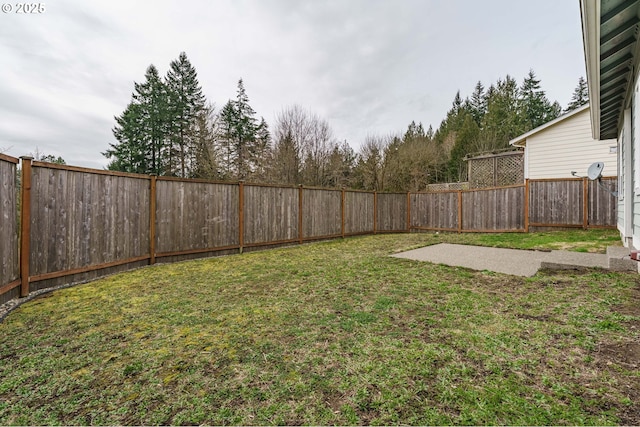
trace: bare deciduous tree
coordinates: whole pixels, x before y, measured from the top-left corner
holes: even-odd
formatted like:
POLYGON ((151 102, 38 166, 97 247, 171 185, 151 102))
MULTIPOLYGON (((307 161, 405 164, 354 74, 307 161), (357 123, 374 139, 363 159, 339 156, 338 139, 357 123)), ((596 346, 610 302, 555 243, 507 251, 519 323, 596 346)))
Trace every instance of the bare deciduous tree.
POLYGON ((271 174, 273 181, 294 184, 303 184, 317 186, 330 185, 329 168, 329 159, 336 143, 329 123, 297 105, 293 105, 284 109, 276 118, 273 134, 274 142, 273 162, 271 174))

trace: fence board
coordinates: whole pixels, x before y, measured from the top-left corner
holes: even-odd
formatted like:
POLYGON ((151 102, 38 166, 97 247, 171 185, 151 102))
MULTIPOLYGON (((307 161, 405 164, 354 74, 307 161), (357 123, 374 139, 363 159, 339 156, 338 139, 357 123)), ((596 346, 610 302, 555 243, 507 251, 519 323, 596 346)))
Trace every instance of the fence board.
POLYGON ((374 229, 374 193, 363 192, 345 191, 345 235, 354 234, 373 233, 374 229))
POLYGON ((458 191, 451 192, 423 193, 413 193, 410 195, 411 201, 411 228, 416 228, 440 230, 450 230, 454 231, 458 229, 458 191))
POLYGON ((611 194, 609 191, 613 192, 617 191, 617 178, 602 178, 602 186, 596 181, 590 181, 588 188, 588 220, 589 226, 606 227, 615 227, 617 223, 617 208, 618 198, 611 194))
POLYGON ((33 277, 61 271, 73 270, 141 257, 149 253, 149 180, 120 176, 116 176, 41 166, 34 166, 31 195, 31 228, 30 273, 33 277))
POLYGON ((182 252, 235 246, 239 244, 239 195, 238 184, 226 184, 162 180, 158 179, 156 183, 156 248, 157 254, 173 254, 177 252, 182 252))
POLYGON ((524 213, 523 209, 524 203, 525 191, 525 187, 511 187, 507 188, 496 188, 488 190, 474 191, 466 191, 462 193, 462 231, 505 231, 524 230, 524 213))
POLYGON ((377 219, 376 230, 381 232, 400 231, 406 231, 407 227, 407 197, 406 193, 377 193, 377 219))
POLYGON ((567 179, 565 180, 530 180, 529 185, 530 189, 529 220, 531 225, 542 224, 564 226, 583 226, 583 181, 580 179, 567 179))
POLYGON ((303 189, 303 238, 314 238, 341 235, 341 190, 336 190, 303 189))
MULTIPOLYGON (((0 289, 19 279, 18 234, 17 201, 17 168, 15 162, 8 158, 0 158, 0 269, 0 289)), ((1 304, 19 295, 19 288, 14 288, 5 292, 0 292, 0 304, 1 304)))
POLYGON ((245 185, 244 190, 244 242, 246 246, 264 243, 290 241, 299 238, 298 221, 298 200, 299 190, 295 188, 285 188, 245 185))

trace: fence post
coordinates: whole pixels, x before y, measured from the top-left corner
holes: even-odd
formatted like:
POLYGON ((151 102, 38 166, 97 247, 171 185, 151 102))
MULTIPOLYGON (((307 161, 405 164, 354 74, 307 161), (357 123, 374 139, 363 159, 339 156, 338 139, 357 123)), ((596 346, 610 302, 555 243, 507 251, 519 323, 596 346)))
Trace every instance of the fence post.
POLYGON ((239 253, 241 254, 243 253, 244 239, 244 181, 240 180, 238 184, 239 188, 239 253))
POLYGON ((157 177, 154 173, 150 178, 150 202, 149 225, 149 235, 150 243, 149 247, 150 255, 150 265, 155 264, 156 260, 156 249, 155 245, 156 235, 156 203, 157 205, 156 193, 157 177))
POLYGON ((406 218, 407 226, 407 233, 411 233, 411 193, 407 191, 407 214, 406 218))
POLYGON ((30 205, 31 199, 31 195, 32 163, 33 157, 27 156, 22 156, 21 201, 21 217, 20 222, 21 228, 20 239, 21 237, 20 264, 20 269, 21 285, 20 296, 25 297, 29 295, 30 255, 30 233, 31 211, 30 205))
POLYGON ((303 244, 303 207, 304 209, 303 202, 303 186, 301 183, 299 186, 298 195, 299 199, 298 200, 298 214, 299 244, 303 244))
POLYGON ((377 232, 377 207, 378 203, 377 202, 378 196, 377 191, 374 191, 374 200, 373 219, 373 234, 376 234, 377 232))
POLYGON ((341 192, 341 235, 344 240, 345 237, 345 187, 342 187, 341 192))
POLYGON ((524 208, 524 229, 525 233, 529 233, 529 216, 530 188, 529 179, 526 179, 525 182, 524 208))
POLYGON ((583 229, 586 230, 588 229, 588 178, 584 177, 582 178, 583 182, 583 229))
POLYGON ((458 189, 458 233, 461 233, 463 228, 462 219, 462 191, 458 189))

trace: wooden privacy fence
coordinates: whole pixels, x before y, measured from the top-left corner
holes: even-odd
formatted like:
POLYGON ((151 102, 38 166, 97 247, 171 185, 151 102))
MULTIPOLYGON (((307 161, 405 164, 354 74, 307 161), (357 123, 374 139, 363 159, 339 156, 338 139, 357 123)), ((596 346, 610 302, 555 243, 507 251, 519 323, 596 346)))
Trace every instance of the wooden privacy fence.
MULTIPOLYGON (((23 157, 20 221, 17 212, 17 159, 0 155, 0 252, 0 303, 37 290, 67 283, 82 281, 145 265, 219 254, 235 253, 271 246, 357 235, 432 230, 460 232, 526 232, 532 227, 615 227, 615 198, 594 183, 581 179, 528 181, 525 185, 476 190, 421 193, 389 193, 244 183, 215 182, 111 172, 38 162, 23 157), (18 240, 18 223, 25 238, 18 240)), ((615 181, 608 180, 606 184, 615 186, 615 181)))
POLYGON ((19 279, 18 232, 17 193, 17 178, 16 171, 19 160, 12 157, 0 154, 0 304, 19 296, 19 287, 21 283, 19 279))
POLYGON ((602 178, 602 186, 596 181, 590 181, 584 178, 550 179, 529 180, 523 185, 481 189, 422 193, 410 193, 411 221, 411 229, 423 230, 463 232, 526 232, 549 228, 614 228, 616 224, 616 214, 617 200, 609 191, 615 191, 618 183, 615 177, 602 178))

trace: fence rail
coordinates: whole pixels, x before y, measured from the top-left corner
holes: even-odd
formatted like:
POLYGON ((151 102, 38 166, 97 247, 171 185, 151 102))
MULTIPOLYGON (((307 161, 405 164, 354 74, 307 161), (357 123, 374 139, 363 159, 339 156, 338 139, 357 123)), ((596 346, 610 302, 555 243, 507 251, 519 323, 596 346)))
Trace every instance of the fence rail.
MULTIPOLYGON (((541 227, 616 227, 616 199, 597 183, 585 179, 531 180, 522 185, 486 189, 415 193, 385 193, 244 183, 214 182, 111 172, 38 162, 23 157, 20 219, 18 215, 18 159, 0 154, 0 304, 33 291, 65 283, 81 281, 145 265, 219 254, 236 253, 249 249, 355 235, 430 230, 461 232, 524 232, 541 227)), ((607 178, 602 185, 615 192, 616 180, 607 178)))

